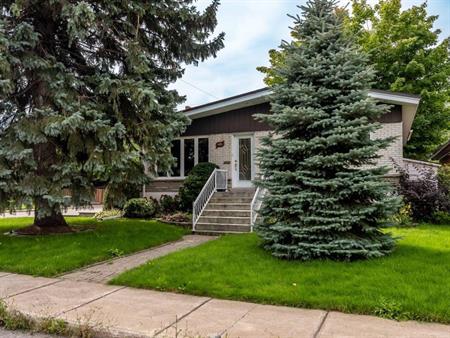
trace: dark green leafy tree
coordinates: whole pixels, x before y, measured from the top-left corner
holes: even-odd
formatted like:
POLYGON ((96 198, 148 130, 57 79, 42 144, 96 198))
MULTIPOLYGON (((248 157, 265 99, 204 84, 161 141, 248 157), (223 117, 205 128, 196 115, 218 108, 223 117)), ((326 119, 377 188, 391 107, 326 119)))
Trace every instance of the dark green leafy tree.
POLYGON ((370 56, 371 61, 375 66, 377 75, 374 87, 380 89, 384 89, 421 95, 421 101, 413 127, 413 134, 405 149, 407 156, 426 160, 449 135, 450 125, 450 76, 449 37, 439 42, 440 30, 432 28, 438 16, 428 16, 427 11, 427 3, 401 11, 401 0, 380 0, 378 4, 372 7, 364 0, 352 0, 353 12, 351 16, 347 17, 346 24, 348 31, 357 37, 358 42, 370 56))
POLYGON ((216 23, 216 12, 220 1, 214 0, 204 12, 198 12, 192 1, 173 0, 145 1, 140 0, 114 1, 17 0, 13 1, 1 1, 0 38, 0 212, 21 205, 34 205, 36 209, 34 225, 42 229, 67 227, 60 210, 68 205, 82 206, 90 204, 95 186, 108 184, 110 191, 120 193, 119 187, 124 183, 138 185, 146 182, 142 162, 149 163, 149 175, 153 174, 157 165, 162 170, 169 168, 172 159, 169 152, 171 139, 182 131, 187 121, 175 107, 184 100, 175 90, 169 90, 167 86, 183 75, 183 65, 196 63, 216 54, 223 46, 223 34, 211 38, 216 23), (69 190, 72 197, 66 196, 69 190))
MULTIPOLYGON (((439 145, 450 137, 450 107, 448 103, 450 99, 450 73, 449 38, 439 42, 440 30, 432 28, 438 16, 428 16, 426 2, 419 6, 414 6, 402 12, 400 0, 380 0, 375 6, 370 6, 366 0, 352 0, 352 11, 351 16, 340 9, 339 13, 345 17, 344 21, 346 32, 356 39, 357 43, 368 53, 371 62, 377 72, 373 87, 378 89, 389 90, 421 95, 421 102, 413 126, 413 134, 405 149, 405 155, 409 157, 427 160, 439 145)), ((258 69, 266 74, 265 82, 269 85, 279 82, 278 78, 271 67, 261 67, 258 69)), ((270 61, 273 66, 283 62, 283 53, 273 49, 270 53, 270 61)), ((294 35, 294 40, 298 41, 294 35)))
POLYGON ((295 33, 300 42, 283 43, 281 49, 286 61, 272 69, 280 81, 273 86, 272 113, 258 116, 273 127, 275 135, 265 138, 259 156, 261 172, 265 179, 256 183, 268 190, 264 199, 256 229, 263 239, 264 247, 277 257, 288 259, 307 259, 324 258, 349 260, 378 257, 388 254, 394 247, 394 240, 379 229, 383 221, 399 207, 399 199, 390 194, 389 184, 382 178, 387 169, 374 167, 378 151, 386 147, 392 139, 371 139, 370 134, 381 127, 377 120, 389 107, 377 104, 367 95, 375 73, 368 65, 368 58, 343 32, 342 16, 336 14, 335 2, 331 0, 309 0, 306 6, 302 6, 303 18, 295 17, 295 33))

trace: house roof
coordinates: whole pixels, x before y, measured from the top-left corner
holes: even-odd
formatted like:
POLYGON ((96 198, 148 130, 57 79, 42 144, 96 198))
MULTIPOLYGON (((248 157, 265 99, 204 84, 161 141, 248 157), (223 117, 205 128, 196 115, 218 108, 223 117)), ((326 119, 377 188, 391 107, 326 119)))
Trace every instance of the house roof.
MULTIPOLYGON (((222 113, 233 110, 268 102, 272 93, 271 88, 266 87, 215 101, 193 107, 186 108, 183 112, 192 119, 195 119, 222 113)), ((369 90, 369 96, 384 103, 401 105, 403 107, 402 111, 403 131, 403 143, 406 143, 410 135, 412 125, 420 100, 420 96, 410 94, 380 90, 369 90)))
POLYGON ((442 160, 447 157, 450 157, 450 140, 443 145, 432 155, 431 159, 434 160, 438 160, 438 161, 442 160))

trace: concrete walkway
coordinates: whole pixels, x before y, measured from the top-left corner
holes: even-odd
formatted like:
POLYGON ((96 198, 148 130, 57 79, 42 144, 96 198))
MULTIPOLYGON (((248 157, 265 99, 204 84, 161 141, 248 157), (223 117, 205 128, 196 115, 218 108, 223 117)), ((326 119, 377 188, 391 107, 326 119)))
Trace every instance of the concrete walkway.
POLYGON ((137 289, 53 278, 44 278, 4 273, 0 273, 0 297, 10 306, 24 313, 37 317, 57 317, 75 323, 105 330, 120 337, 140 336, 153 337, 229 337, 253 337, 257 338, 272 337, 291 338, 307 337, 311 338, 322 337, 355 337, 376 338, 380 337, 437 338, 450 338, 450 326, 409 321, 399 322, 368 316, 354 315, 316 310, 309 310, 232 301, 137 289))
POLYGON ((187 248, 196 246, 206 242, 218 238, 212 236, 190 235, 186 235, 180 241, 172 242, 136 253, 131 254, 131 255, 92 265, 70 273, 61 276, 61 278, 74 281, 80 281, 101 283, 105 283, 121 273, 146 263, 146 262, 168 254, 177 251, 187 248))

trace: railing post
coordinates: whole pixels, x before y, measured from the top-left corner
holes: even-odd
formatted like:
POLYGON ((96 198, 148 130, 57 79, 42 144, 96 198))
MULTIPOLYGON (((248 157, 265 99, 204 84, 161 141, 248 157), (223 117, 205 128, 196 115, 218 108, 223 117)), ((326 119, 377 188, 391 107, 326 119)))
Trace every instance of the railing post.
POLYGON ((214 191, 217 191, 217 172, 218 171, 214 170, 214 191))
POLYGON ((192 220, 192 231, 195 232, 196 217, 195 206, 195 201, 191 204, 193 204, 193 208, 191 209, 193 209, 192 220))

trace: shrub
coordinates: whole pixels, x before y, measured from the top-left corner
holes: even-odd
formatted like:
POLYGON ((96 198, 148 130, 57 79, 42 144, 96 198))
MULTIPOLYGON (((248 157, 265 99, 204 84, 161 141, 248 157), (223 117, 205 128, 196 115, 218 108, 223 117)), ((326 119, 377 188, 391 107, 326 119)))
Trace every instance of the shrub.
POLYGON ((183 223, 190 223, 192 220, 191 216, 189 214, 181 212, 176 212, 178 213, 168 215, 164 215, 162 218, 162 220, 166 222, 183 223))
POLYGON ((400 227, 406 227, 411 225, 412 223, 412 218, 411 216, 412 212, 411 205, 409 204, 404 204, 400 209, 398 213, 392 216, 392 220, 395 226, 400 227))
POLYGON ((446 164, 441 166, 438 171, 438 179, 439 183, 442 187, 442 188, 446 190, 447 194, 448 197, 450 193, 450 164, 446 164))
POLYGON ((438 211, 433 214, 433 219, 437 224, 446 225, 450 225, 450 212, 446 211, 438 211))
POLYGON ((134 198, 127 201, 124 207, 124 216, 130 218, 150 218, 154 216, 157 210, 157 206, 156 206, 154 201, 149 199, 143 198, 134 198))
POLYGON ((103 210, 99 212, 97 212, 94 216, 94 218, 98 220, 102 220, 106 218, 118 217, 122 217, 123 213, 122 210, 116 209, 111 209, 107 210, 103 210))
POLYGON ((150 202, 151 203, 154 205, 155 209, 155 214, 159 214, 161 211, 161 207, 159 202, 156 198, 149 196, 151 197, 146 197, 150 202))
POLYGON ((448 192, 438 179, 438 178, 432 170, 420 169, 421 176, 413 179, 412 179, 404 169, 398 168, 401 174, 399 192, 404 198, 404 202, 411 204, 411 214, 413 219, 417 221, 432 221, 434 213, 438 211, 446 211, 450 210, 450 202, 448 196, 448 192))
POLYGON ((142 190, 142 186, 136 185, 125 184, 120 186, 114 186, 110 185, 106 187, 103 199, 104 210, 115 209, 123 209, 126 202, 131 199, 135 198, 139 198, 142 190))
POLYGON ((180 201, 180 205, 181 209, 186 211, 192 209, 192 204, 195 200, 211 174, 218 166, 212 163, 204 162, 205 163, 200 163, 195 166, 188 175, 179 191, 180 201))
POLYGON ((180 201, 179 200, 178 195, 174 197, 169 195, 162 195, 159 202, 160 202, 160 206, 162 214, 170 214, 175 212, 179 209, 180 205, 180 201))

